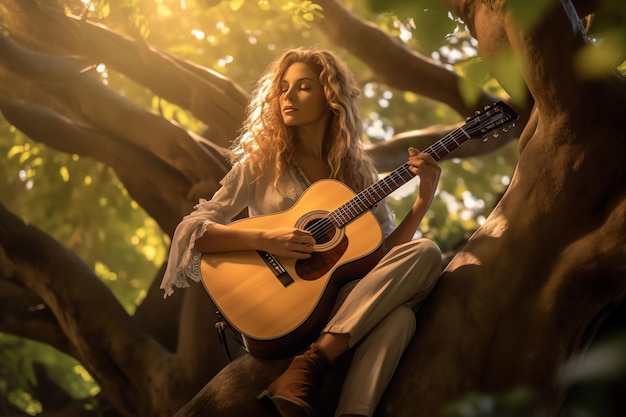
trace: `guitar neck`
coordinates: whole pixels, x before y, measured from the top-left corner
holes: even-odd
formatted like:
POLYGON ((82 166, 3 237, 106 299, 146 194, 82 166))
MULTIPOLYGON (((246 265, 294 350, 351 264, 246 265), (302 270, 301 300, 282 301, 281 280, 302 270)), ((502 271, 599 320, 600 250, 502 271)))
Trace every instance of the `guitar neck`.
MULTIPOLYGON (((380 201, 417 176, 409 169, 410 165, 405 163, 377 182, 373 184, 359 193, 353 198, 329 214, 329 218, 339 227, 343 227, 380 201)), ((432 156, 437 162, 443 158, 458 147, 467 140, 471 138, 462 127, 456 129, 423 151, 432 156)))
MULTIPOLYGON (((486 107, 484 111, 467 120, 464 125, 454 130, 423 151, 433 157, 437 162, 469 139, 484 137, 488 134, 498 129, 507 130, 519 117, 511 107, 502 102, 498 102, 491 106, 486 107)), ((329 214, 328 218, 335 226, 342 228, 370 208, 416 176, 410 169, 409 163, 405 163, 382 179, 363 190, 350 200, 329 214)))

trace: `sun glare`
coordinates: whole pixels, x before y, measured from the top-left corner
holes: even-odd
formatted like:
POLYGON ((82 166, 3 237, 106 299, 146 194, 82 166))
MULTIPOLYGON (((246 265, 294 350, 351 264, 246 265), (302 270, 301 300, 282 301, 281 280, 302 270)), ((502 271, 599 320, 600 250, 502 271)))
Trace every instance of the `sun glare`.
POLYGON ((93 1, 94 0, 81 0, 82 3, 88 6, 88 10, 91 12, 93 12, 95 11, 95 7, 93 1))
POLYGON ((191 31, 192 37, 193 35, 196 39, 201 40, 205 38, 205 33, 202 31, 198 29, 192 29, 191 31))

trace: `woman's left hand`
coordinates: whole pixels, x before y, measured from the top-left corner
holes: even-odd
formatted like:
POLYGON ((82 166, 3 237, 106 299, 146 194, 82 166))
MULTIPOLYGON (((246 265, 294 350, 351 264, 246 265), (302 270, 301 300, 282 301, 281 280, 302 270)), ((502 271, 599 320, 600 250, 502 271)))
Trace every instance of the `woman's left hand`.
POLYGON ((439 180, 441 172, 441 168, 431 155, 421 152, 411 146, 408 151, 409 153, 408 163, 411 171, 420 177, 419 197, 430 202, 434 196, 439 180))
POLYGON ((435 160, 429 154, 421 152, 414 148, 409 148, 409 154, 408 163, 410 171, 420 177, 419 191, 418 196, 411 209, 397 227, 387 238, 385 242, 388 248, 404 243, 414 238, 417 229, 433 200, 440 176, 441 172, 441 168, 435 160))

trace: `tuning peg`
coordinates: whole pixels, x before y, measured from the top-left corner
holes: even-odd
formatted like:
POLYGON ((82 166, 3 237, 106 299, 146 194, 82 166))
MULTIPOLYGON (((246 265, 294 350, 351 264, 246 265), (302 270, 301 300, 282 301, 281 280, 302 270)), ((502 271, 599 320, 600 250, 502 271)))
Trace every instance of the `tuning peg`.
POLYGON ((499 133, 497 132, 495 132, 491 135, 495 138, 497 138, 499 135, 499 133))
POLYGON ((504 127, 503 129, 502 127, 502 131, 505 133, 507 133, 509 131, 508 127, 504 127))

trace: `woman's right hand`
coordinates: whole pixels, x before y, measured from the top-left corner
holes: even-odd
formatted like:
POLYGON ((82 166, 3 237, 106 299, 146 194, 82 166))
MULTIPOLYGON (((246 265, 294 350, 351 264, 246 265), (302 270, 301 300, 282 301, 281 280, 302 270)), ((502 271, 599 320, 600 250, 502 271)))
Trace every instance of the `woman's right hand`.
POLYGON ((309 231, 296 228, 280 228, 262 231, 260 239, 260 249, 275 255, 299 259, 307 259, 311 257, 311 253, 314 252, 313 246, 316 242, 309 231))

